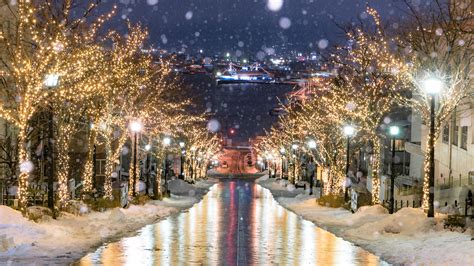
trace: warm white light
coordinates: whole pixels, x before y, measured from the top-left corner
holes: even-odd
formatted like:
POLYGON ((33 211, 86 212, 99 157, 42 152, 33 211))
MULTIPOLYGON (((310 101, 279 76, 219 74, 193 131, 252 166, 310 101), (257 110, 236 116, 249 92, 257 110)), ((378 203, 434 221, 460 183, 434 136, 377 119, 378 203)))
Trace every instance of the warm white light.
POLYGON ((280 153, 283 154, 286 152, 285 148, 283 147, 280 148, 280 153))
POLYGON ((426 92, 426 93, 434 95, 435 94, 439 94, 442 89, 444 85, 442 80, 438 78, 434 77, 430 77, 426 79, 422 82, 423 88, 426 92))
POLYGON ((400 128, 397 126, 391 126, 389 129, 390 135, 395 136, 397 136, 400 132, 400 128))
POLYGON ((151 150, 151 145, 150 144, 146 144, 145 147, 146 152, 147 151, 151 150))
POLYGON ((344 129, 344 135, 349 136, 347 137, 353 136, 355 132, 355 128, 354 127, 350 125, 345 125, 343 131, 344 129))
POLYGON ((58 84, 59 79, 59 75, 55 73, 51 74, 47 74, 45 77, 44 81, 44 85, 47 87, 56 87, 58 84))
POLYGON ((292 144, 292 149, 294 150, 298 149, 298 145, 296 144, 292 144))
POLYGON ((283 4, 283 0, 268 0, 267 4, 267 8, 272 11, 276 12, 280 10, 282 8, 283 4))
POLYGON ((179 142, 179 146, 182 148, 184 148, 185 144, 184 142, 179 142))
POLYGON ((171 144, 171 138, 167 137, 164 137, 163 141, 163 145, 167 146, 171 144))
POLYGON ((137 133, 141 131, 142 129, 142 124, 138 121, 133 121, 130 123, 130 127, 131 131, 137 133))
POLYGON ((107 124, 103 122, 102 121, 99 125, 101 130, 104 131, 107 129, 107 124))
POLYGON ((309 140, 308 142, 308 146, 310 149, 314 149, 318 146, 317 145, 315 140, 309 140))

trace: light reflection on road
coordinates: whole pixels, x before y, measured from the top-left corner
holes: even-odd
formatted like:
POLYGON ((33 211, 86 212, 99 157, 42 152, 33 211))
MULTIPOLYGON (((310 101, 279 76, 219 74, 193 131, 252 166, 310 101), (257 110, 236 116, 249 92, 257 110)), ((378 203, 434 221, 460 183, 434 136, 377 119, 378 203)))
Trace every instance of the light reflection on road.
POLYGON ((203 200, 188 211, 168 218, 155 224, 144 227, 137 236, 125 238, 117 242, 106 245, 89 254, 79 261, 77 265, 95 265, 99 264, 110 265, 187 265, 191 264, 218 265, 278 264, 289 265, 377 265, 382 264, 377 257, 343 240, 288 211, 279 205, 273 198, 270 192, 251 182, 240 180, 226 180, 214 186, 203 200))

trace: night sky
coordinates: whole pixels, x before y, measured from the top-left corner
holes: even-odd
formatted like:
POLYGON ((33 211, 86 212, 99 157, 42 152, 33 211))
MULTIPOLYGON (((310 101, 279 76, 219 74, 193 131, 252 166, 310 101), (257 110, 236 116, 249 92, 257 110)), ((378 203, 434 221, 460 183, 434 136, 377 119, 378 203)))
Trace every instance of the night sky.
MULTIPOLYGON (((133 22, 139 22, 148 27, 150 32, 150 41, 155 47, 180 50, 184 48, 187 53, 195 53, 201 49, 207 54, 212 54, 228 52, 254 55, 267 47, 275 46, 277 54, 280 49, 280 45, 292 43, 294 48, 305 52, 318 50, 322 41, 330 45, 341 40, 342 33, 335 25, 334 20, 339 23, 354 21, 358 19, 364 20, 368 16, 364 13, 366 2, 378 9, 388 24, 392 20, 399 19, 403 12, 399 9, 400 3, 395 0, 375 0, 371 1, 353 0, 105 0, 105 8, 116 4, 118 8, 118 13, 113 20, 114 27, 125 27, 123 21, 128 18, 133 22), (278 11, 269 10, 268 1, 272 2, 277 10, 280 2, 284 3, 278 11)), ((326 44, 321 47, 326 49, 326 44)))

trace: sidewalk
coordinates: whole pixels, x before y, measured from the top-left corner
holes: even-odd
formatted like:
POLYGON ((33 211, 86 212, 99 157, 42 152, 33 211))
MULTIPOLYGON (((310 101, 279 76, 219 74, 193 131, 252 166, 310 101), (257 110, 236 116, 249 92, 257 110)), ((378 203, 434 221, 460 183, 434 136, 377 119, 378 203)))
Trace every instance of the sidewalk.
POLYGON ((387 210, 379 205, 362 207, 354 214, 342 208, 332 208, 321 206, 317 203, 314 196, 310 196, 303 189, 295 190, 284 187, 276 180, 263 176, 255 181, 271 191, 275 198, 282 206, 311 221, 320 227, 333 233, 369 251, 390 263, 408 265, 414 264, 419 265, 474 265, 474 241, 471 241, 471 228, 464 233, 448 231, 443 228, 443 216, 439 216, 429 219, 421 209, 404 208, 392 215, 388 214, 387 210))
POLYGON ((36 223, 25 218, 17 211, 6 206, 0 206, 0 264, 12 262, 24 264, 46 264, 53 263, 68 264, 82 257, 85 253, 94 249, 106 242, 115 240, 125 236, 132 235, 145 225, 154 223, 180 211, 191 207, 202 199, 202 198, 217 181, 211 179, 199 181, 195 184, 191 185, 179 180, 171 181, 169 186, 172 196, 161 201, 150 201, 143 205, 132 205, 126 209, 120 208, 111 209, 104 212, 92 212, 79 216, 65 213, 56 220, 46 219, 36 223))

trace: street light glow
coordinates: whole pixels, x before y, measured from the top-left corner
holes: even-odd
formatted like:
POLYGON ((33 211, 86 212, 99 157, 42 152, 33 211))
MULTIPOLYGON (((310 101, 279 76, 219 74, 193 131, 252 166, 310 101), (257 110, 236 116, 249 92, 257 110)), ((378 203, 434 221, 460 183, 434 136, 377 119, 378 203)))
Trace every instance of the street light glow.
POLYGON ((141 131, 143 126, 142 126, 141 122, 137 121, 132 121, 130 124, 130 128, 132 132, 137 133, 141 131))
POLYGON ((51 73, 53 74, 47 74, 45 77, 43 84, 47 87, 51 88, 52 87, 56 87, 58 85, 59 79, 59 75, 55 73, 51 73))
POLYGON ((167 137, 164 137, 163 141, 163 145, 167 146, 171 144, 171 138, 167 137))
POLYGON ((425 90, 427 94, 433 95, 438 94, 440 93, 444 85, 443 81, 440 79, 436 77, 430 77, 426 79, 422 83, 424 91, 425 90))
POLYGON ((151 145, 150 144, 146 144, 145 146, 145 150, 148 151, 151 149, 151 145))
POLYGON ((280 148, 280 153, 283 154, 286 152, 286 149, 283 147, 280 148))
POLYGON ((400 131, 400 128, 397 126, 391 126, 389 129, 389 131, 390 135, 395 136, 399 135, 400 131))
POLYGON ((298 149, 298 145, 296 144, 292 144, 292 149, 294 150, 298 149))
POLYGON ((311 139, 311 140, 308 141, 308 147, 311 149, 315 149, 317 146, 316 141, 311 139))
POLYGON ((179 145, 182 149, 183 148, 185 147, 185 143, 181 141, 180 143, 179 141, 179 145))
POLYGON ((344 135, 345 135, 349 137, 353 136, 355 132, 355 128, 354 127, 350 125, 345 125, 343 131, 344 131, 344 135))

